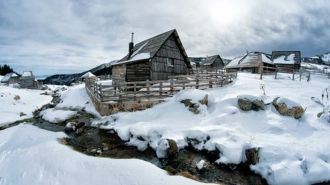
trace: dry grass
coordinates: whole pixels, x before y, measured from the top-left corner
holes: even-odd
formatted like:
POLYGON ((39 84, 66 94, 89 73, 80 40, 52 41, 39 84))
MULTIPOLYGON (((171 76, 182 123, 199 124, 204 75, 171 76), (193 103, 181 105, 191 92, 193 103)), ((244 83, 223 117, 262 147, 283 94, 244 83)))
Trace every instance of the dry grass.
POLYGON ((202 182, 204 181, 202 181, 197 177, 193 175, 186 171, 183 172, 181 172, 177 174, 182 176, 196 181, 202 182))

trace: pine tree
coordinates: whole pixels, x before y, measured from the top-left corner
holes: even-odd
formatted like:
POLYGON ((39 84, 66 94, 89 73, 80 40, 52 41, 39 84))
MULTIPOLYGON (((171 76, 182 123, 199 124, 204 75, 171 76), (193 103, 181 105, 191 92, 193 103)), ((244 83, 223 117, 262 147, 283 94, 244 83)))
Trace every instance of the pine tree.
POLYGON ((9 65, 6 64, 2 66, 0 64, 0 75, 4 76, 5 75, 8 73, 14 72, 13 71, 12 67, 11 69, 9 65))

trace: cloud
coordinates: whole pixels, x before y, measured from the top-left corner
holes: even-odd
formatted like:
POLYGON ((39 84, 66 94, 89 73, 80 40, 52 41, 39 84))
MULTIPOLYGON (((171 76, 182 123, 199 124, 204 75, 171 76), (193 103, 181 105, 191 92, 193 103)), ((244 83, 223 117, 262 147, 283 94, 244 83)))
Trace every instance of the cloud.
POLYGON ((40 75, 47 74, 80 72, 122 57, 126 54, 131 32, 134 32, 134 42, 136 43, 156 35, 175 28, 178 32, 180 37, 189 56, 203 56, 217 54, 229 58, 234 57, 247 51, 259 51, 270 53, 274 50, 300 50, 303 56, 311 56, 329 51, 330 37, 328 33, 330 26, 327 15, 330 10, 330 2, 323 0, 308 1, 300 0, 285 1, 281 0, 273 1, 251 0, 208 0, 204 1, 192 0, 183 0, 179 1, 171 0, 155 2, 151 0, 132 1, 128 0, 116 0, 112 1, 102 0, 83 0, 79 1, 71 0, 44 1, 40 0, 28 1, 20 0, 0 1, 0 64, 8 64, 18 72, 25 70, 31 70, 40 75))

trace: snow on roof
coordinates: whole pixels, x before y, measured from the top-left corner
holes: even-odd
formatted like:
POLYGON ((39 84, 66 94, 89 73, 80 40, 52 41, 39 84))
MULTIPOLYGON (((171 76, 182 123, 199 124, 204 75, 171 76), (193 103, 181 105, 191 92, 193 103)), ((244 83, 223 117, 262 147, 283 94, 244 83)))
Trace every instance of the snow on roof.
POLYGON ((273 61, 264 54, 262 54, 262 61, 266 63, 273 64, 273 61))
POLYGON ((1 80, 1 82, 7 82, 10 78, 11 77, 10 73, 6 74, 1 80))
POLYGON ((95 77, 95 75, 90 72, 88 72, 86 73, 79 78, 84 78, 95 77))
POLYGON ((22 75, 22 77, 29 77, 33 76, 31 71, 24 71, 22 75))
POLYGON ((224 67, 227 68, 232 68, 249 67, 258 67, 262 62, 272 64, 274 63, 265 55, 266 54, 260 53, 252 52, 254 53, 249 53, 243 56, 240 56, 235 58, 229 63, 224 67))
POLYGON ((138 53, 140 54, 136 54, 135 56, 128 60, 124 61, 118 62, 115 64, 113 65, 123 64, 131 62, 136 61, 147 59, 151 58, 150 57, 150 53, 138 53))
POLYGON ((287 56, 283 55, 278 57, 279 58, 276 58, 273 60, 275 64, 294 64, 295 62, 294 60, 295 54, 293 53, 287 56))
POLYGON ((8 80, 12 77, 17 77, 19 76, 15 73, 9 73, 5 75, 1 80, 1 82, 5 83, 9 81, 8 80))

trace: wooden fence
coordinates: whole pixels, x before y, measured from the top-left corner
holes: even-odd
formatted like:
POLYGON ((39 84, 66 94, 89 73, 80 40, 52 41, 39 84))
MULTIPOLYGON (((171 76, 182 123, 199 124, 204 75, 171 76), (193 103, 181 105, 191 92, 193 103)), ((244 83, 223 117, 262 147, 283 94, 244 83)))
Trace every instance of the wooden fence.
POLYGON ((115 84, 108 85, 104 83, 102 85, 102 81, 88 80, 85 81, 85 85, 86 89, 102 102, 117 101, 136 101, 153 100, 157 100, 172 96, 181 90, 194 88, 195 89, 203 89, 216 87, 225 85, 233 81, 233 79, 237 78, 237 73, 211 73, 207 74, 184 75, 176 76, 171 76, 169 80, 155 81, 122 82, 115 84))

